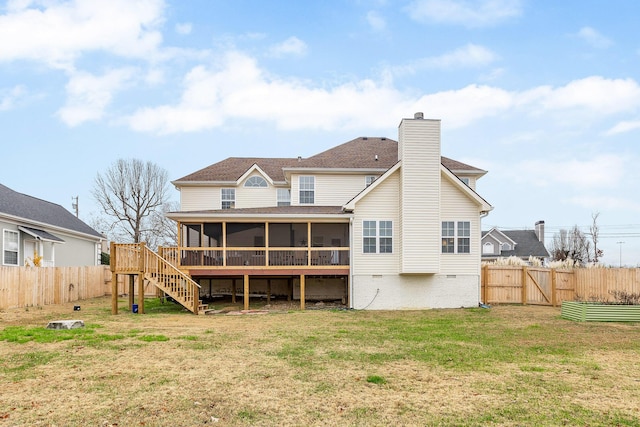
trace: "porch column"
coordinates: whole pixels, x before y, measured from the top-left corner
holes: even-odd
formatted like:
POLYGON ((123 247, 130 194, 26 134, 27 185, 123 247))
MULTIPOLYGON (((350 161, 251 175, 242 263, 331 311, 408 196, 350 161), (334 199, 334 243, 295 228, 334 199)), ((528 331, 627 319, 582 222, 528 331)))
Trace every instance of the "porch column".
POLYGON ((300 308, 301 310, 305 310, 305 275, 301 273, 300 278, 300 308))
POLYGON ((244 277, 244 310, 249 310, 249 275, 245 274, 244 277))

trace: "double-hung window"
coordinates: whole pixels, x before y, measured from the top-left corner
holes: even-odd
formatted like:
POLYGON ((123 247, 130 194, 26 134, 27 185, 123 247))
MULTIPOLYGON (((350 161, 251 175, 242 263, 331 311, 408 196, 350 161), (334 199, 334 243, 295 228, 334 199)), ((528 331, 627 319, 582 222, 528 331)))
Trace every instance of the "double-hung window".
POLYGON ((442 253, 456 253, 460 254, 465 253, 470 253, 470 221, 444 221, 442 224, 441 234, 442 242, 442 253))
POLYGON ((15 231, 11 230, 4 230, 3 235, 3 263, 6 265, 18 265, 19 233, 15 231))
POLYGON ((381 221, 369 220, 365 220, 363 223, 363 253, 393 253, 393 228, 392 221, 385 220, 381 221))
POLYGON ((291 194, 290 189, 286 188, 278 188, 277 191, 277 206, 290 206, 291 202, 291 194))
POLYGON ((315 176, 299 176, 299 204, 314 204, 315 198, 315 176))
POLYGON ((235 189, 231 188, 222 188, 221 191, 221 208, 224 209, 231 209, 235 208, 235 189))

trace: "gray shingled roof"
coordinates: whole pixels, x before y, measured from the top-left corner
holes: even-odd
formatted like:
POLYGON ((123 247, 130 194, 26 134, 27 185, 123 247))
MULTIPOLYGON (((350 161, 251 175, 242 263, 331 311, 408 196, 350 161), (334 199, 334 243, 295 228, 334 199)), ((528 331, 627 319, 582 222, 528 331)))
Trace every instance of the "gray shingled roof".
MULTIPOLYGON (((545 258, 550 256, 543 242, 539 240, 534 230, 508 230, 510 231, 500 230, 505 235, 517 243, 515 250, 506 251, 502 251, 500 256, 505 257, 514 256, 522 258, 527 258, 530 256, 545 258)), ((488 232, 483 232, 483 236, 488 232)))
POLYGON ((27 222, 31 221, 50 225, 72 231, 86 234, 97 237, 102 237, 101 234, 76 217, 60 205, 56 204, 20 193, 0 184, 0 214, 5 214, 25 220, 27 222))
MULTIPOLYGON (((173 182, 236 181, 250 168, 255 164, 261 168, 273 181, 285 181, 284 169, 291 168, 333 168, 388 169, 398 162, 398 142, 384 137, 359 137, 308 158, 267 158, 245 157, 231 157, 206 167, 179 179, 173 182)), ((470 173, 480 173, 485 172, 475 167, 441 156, 441 161, 444 166, 453 171, 466 171, 470 173)))

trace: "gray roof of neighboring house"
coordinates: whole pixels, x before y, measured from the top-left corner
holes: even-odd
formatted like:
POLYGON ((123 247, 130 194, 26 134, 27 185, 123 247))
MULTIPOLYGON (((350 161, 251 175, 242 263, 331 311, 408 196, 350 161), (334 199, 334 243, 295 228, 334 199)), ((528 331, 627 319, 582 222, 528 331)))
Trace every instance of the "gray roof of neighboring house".
POLYGON ((65 209, 60 205, 20 193, 0 184, 0 214, 4 214, 22 219, 27 223, 32 222, 51 225, 60 228, 101 238, 104 237, 102 235, 65 209))
MULTIPOLYGON (((231 157, 206 167, 179 179, 173 182, 236 181, 250 168, 255 164, 261 168, 273 181, 285 181, 284 169, 295 168, 379 169, 386 170, 393 166, 398 160, 398 142, 388 138, 380 137, 360 137, 347 142, 310 157, 306 158, 281 158, 231 157)), ((485 171, 463 163, 441 156, 442 165, 455 172, 484 173, 485 171)))
MULTIPOLYGON (((505 257, 514 256, 522 258, 527 258, 531 256, 543 258, 550 256, 543 242, 539 240, 534 230, 509 230, 511 231, 499 230, 504 234, 515 242, 517 243, 514 250, 506 250, 502 251, 500 256, 505 257)), ((481 236, 483 236, 488 232, 484 231, 481 236)))

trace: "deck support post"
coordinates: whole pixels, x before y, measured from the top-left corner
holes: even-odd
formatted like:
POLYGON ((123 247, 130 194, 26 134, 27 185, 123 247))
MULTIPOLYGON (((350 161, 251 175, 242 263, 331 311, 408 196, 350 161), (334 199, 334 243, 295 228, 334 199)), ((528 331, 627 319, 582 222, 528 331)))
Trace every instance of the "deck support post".
POLYGON ((112 274, 112 286, 111 293, 112 291, 111 306, 111 311, 112 315, 117 315, 118 313, 118 276, 119 275, 114 272, 112 274))
POLYGON ((305 275, 301 273, 300 278, 300 308, 301 310, 305 310, 305 275))
POLYGON ((245 274, 244 277, 244 310, 249 310, 249 275, 245 274))
POLYGON ((128 306, 129 312, 131 312, 133 307, 135 297, 134 293, 135 287, 135 276, 131 274, 128 274, 129 281, 128 292, 128 306))
POLYGON ((145 253, 146 245, 143 241, 140 245, 138 263, 138 272, 137 276, 138 282, 138 313, 144 314, 144 298, 145 294, 144 283, 145 259, 146 251, 145 253))
POLYGON ((235 276, 232 280, 232 303, 235 304, 236 304, 236 280, 235 276))
POLYGON ((111 311, 112 315, 118 314, 118 275, 116 272, 116 262, 117 258, 116 255, 116 247, 115 242, 112 241, 110 244, 110 268, 112 275, 112 292, 111 311))
POLYGON ((270 304, 271 302, 271 279, 267 279, 267 304, 270 304))
POLYGON ((143 314, 144 314, 144 299, 145 295, 144 282, 144 277, 142 273, 137 274, 138 284, 138 313, 143 314))

